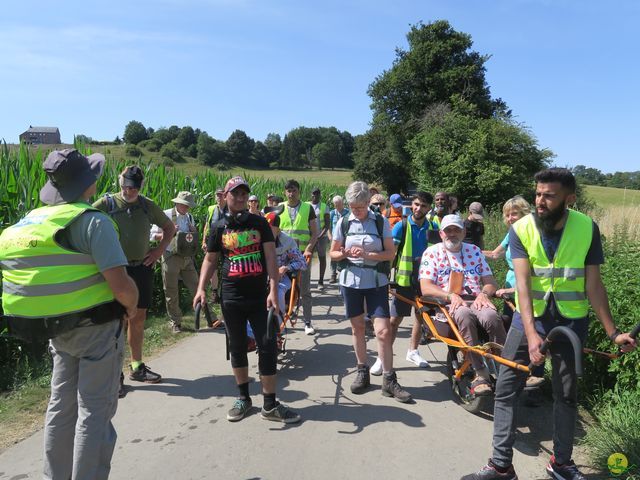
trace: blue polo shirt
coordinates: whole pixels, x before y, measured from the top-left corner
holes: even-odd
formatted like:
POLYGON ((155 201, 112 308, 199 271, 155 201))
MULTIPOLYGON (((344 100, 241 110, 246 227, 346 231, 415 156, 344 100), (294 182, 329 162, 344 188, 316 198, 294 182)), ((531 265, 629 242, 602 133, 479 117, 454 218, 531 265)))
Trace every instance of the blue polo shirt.
MULTIPOLYGON (((412 254, 415 261, 420 261, 423 253, 428 246, 428 232, 430 228, 430 223, 426 218, 420 228, 414 221, 412 215, 408 217, 408 221, 411 225, 412 239, 412 254)), ((401 243, 405 233, 402 227, 403 222, 399 222, 394 225, 392 232, 393 239, 396 246, 401 243)))

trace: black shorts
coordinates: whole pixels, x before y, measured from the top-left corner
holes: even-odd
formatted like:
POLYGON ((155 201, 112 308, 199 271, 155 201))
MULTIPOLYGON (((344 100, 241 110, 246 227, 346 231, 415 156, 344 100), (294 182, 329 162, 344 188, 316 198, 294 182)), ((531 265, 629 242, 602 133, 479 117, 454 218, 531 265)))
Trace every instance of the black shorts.
MULTIPOLYGON (((394 296, 391 302, 390 313, 392 317, 405 317, 410 315, 413 307, 409 304, 401 300, 394 296)), ((395 289, 397 293, 404 297, 413 301, 417 295, 417 290, 412 287, 405 287, 398 285, 396 285, 395 289)))
POLYGON ((148 266, 142 265, 130 266, 126 266, 127 273, 133 280, 138 288, 139 296, 137 308, 142 309, 147 309, 150 307, 152 300, 153 276, 153 267, 148 266))

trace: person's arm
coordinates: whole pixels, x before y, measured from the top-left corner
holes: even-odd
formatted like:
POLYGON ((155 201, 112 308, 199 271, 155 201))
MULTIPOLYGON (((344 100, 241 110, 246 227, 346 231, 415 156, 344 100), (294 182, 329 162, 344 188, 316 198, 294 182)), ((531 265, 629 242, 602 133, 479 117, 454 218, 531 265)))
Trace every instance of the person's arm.
POLYGON ((198 303, 205 304, 206 302, 206 289, 209 282, 217 268, 218 264, 219 252, 213 252, 209 251, 205 256, 202 264, 196 293, 193 300, 193 308, 195 308, 198 303))
POLYGON ((491 302, 490 298, 494 296, 497 289, 497 283, 492 275, 486 275, 481 277, 482 288, 480 293, 476 297, 473 303, 473 307, 479 310, 486 308, 490 308, 496 310, 495 305, 491 302))
POLYGON ((609 305, 608 296, 601 277, 599 265, 586 265, 585 272, 585 282, 586 292, 590 303, 596 315, 603 327, 608 337, 613 339, 614 343, 621 347, 622 351, 629 351, 634 349, 637 345, 636 340, 631 337, 628 333, 618 333, 619 331, 616 327, 612 317, 609 305))
POLYGON ((304 254, 305 258, 310 261, 317 243, 318 239, 318 226, 316 221, 310 219, 308 224, 311 235, 309 242, 305 249, 304 254))
POLYGON ((532 298, 531 291, 531 277, 529 260, 526 258, 513 258, 514 270, 516 278, 516 286, 518 298, 518 304, 524 330, 527 340, 530 358, 531 362, 537 365, 541 364, 545 359, 544 355, 540 353, 540 348, 543 342, 541 337, 535 329, 532 298))
POLYGON ((136 284, 127 273, 125 266, 118 266, 103 271, 102 274, 113 293, 115 298, 126 310, 126 314, 125 319, 130 319, 136 316, 138 300, 138 290, 136 284))
POLYGON ((263 245, 264 252, 270 289, 267 299, 266 308, 269 309, 272 307, 278 309, 278 285, 279 275, 276 258, 275 241, 271 241, 269 242, 264 242, 263 245))
POLYGON ((389 236, 383 239, 384 250, 379 252, 368 252, 361 249, 361 254, 356 255, 366 260, 377 261, 379 262, 384 261, 391 261, 395 256, 395 248, 393 238, 389 236))
POLYGON ((330 225, 331 225, 329 212, 327 210, 324 215, 324 227, 323 229, 325 233, 329 233, 330 231, 330 225))
POLYGON ((504 258, 506 251, 506 250, 502 245, 498 245, 494 250, 483 250, 482 252, 486 258, 488 258, 494 260, 504 258))

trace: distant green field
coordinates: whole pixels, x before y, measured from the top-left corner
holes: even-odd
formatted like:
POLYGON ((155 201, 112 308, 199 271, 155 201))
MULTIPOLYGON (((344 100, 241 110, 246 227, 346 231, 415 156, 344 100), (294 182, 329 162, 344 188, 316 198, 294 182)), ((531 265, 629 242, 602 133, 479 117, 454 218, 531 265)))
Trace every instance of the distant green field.
POLYGON ((634 190, 595 186, 585 186, 585 191, 587 196, 597 203, 602 208, 626 206, 640 206, 640 190, 634 190))
MULTIPOLYGON (((230 177, 234 175, 243 174, 254 178, 261 177, 268 179, 280 179, 284 181, 292 178, 301 182, 305 181, 325 183, 347 186, 352 180, 352 171, 344 169, 326 170, 309 169, 305 170, 283 170, 255 169, 239 167, 234 167, 227 171, 230 177)), ((125 155, 125 145, 113 145, 103 146, 91 145, 90 147, 93 152, 103 153, 108 161, 113 161, 117 163, 125 159, 132 164, 138 162, 162 162, 159 152, 152 152, 142 149, 144 153, 141 159, 132 158, 125 155)), ((187 157, 183 163, 176 163, 172 167, 180 170, 189 175, 195 175, 199 172, 212 169, 199 163, 193 158, 187 157)), ((68 148, 73 145, 48 145, 41 147, 51 151, 56 148, 68 148)), ((10 148, 17 148, 17 145, 11 145, 10 148)))

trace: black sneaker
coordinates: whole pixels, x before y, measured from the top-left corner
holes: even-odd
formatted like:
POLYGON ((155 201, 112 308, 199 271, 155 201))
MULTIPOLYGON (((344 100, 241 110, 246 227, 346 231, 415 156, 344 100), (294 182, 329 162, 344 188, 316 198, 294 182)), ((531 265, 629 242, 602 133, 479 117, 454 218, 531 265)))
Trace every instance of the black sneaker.
POLYGON ((126 396, 126 392, 124 384, 124 375, 121 371, 120 376, 119 383, 118 398, 123 398, 126 396))
POLYGON ((262 419, 267 420, 281 422, 287 424, 296 423, 300 421, 300 415, 295 412, 286 406, 278 402, 278 404, 271 410, 266 410, 262 407, 261 415, 262 419))
POLYGON ((252 407, 252 403, 251 398, 245 399, 237 398, 232 407, 227 414, 227 420, 234 422, 241 421, 239 420, 243 419, 252 407))
POLYGON ((364 393, 369 386, 370 382, 369 367, 366 366, 358 368, 356 378, 350 387, 352 394, 359 394, 364 393))
POLYGON ((488 464, 483 467, 478 472, 470 474, 464 476, 459 480, 519 480, 514 470, 513 466, 510 466, 506 473, 500 473, 490 459, 488 464))
POLYGON ((587 478, 578 469, 573 460, 565 464, 561 465, 557 464, 553 455, 552 455, 546 469, 547 472, 552 479, 561 480, 586 480, 587 478))
POLYGON ((162 381, 162 376, 152 371, 142 362, 137 369, 131 369, 129 376, 130 380, 148 383, 158 383, 162 381))
POLYGON ((395 398, 398 402, 405 403, 410 402, 412 399, 411 395, 401 387, 397 381, 397 377, 395 371, 390 373, 385 373, 383 376, 382 391, 382 395, 387 397, 391 397, 395 398))

